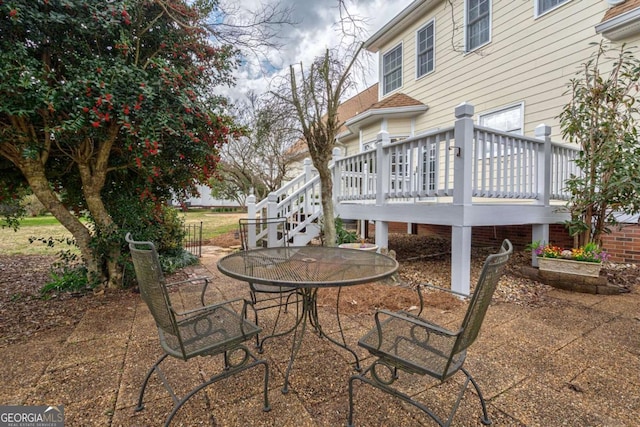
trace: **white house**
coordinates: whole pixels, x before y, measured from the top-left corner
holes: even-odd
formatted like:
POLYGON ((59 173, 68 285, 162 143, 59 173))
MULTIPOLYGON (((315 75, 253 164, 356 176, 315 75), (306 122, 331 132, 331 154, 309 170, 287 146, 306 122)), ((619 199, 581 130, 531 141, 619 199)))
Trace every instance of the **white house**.
MULTIPOLYGON (((566 0, 416 0, 367 40, 364 48, 379 55, 378 103, 345 119, 344 131, 340 133, 334 163, 334 197, 337 212, 342 218, 374 221, 376 244, 386 246, 389 223, 399 222, 450 227, 452 246, 452 287, 465 293, 469 290, 472 229, 483 227, 529 226, 532 240, 549 240, 549 224, 560 224, 569 217, 562 208, 568 197, 562 185, 572 172, 576 148, 563 144, 557 116, 568 100, 567 85, 603 38, 616 47, 623 43, 635 46, 640 36, 640 1, 566 0)), ((251 216, 289 216, 295 224, 291 234, 305 229, 305 222, 319 217, 317 178, 309 167, 305 175, 248 210, 251 216)))
POLYGON ((241 206, 237 201, 231 200, 218 199, 213 197, 212 194, 211 188, 205 185, 198 185, 197 188, 200 197, 192 197, 186 200, 186 205, 192 207, 215 208, 237 208, 241 206))

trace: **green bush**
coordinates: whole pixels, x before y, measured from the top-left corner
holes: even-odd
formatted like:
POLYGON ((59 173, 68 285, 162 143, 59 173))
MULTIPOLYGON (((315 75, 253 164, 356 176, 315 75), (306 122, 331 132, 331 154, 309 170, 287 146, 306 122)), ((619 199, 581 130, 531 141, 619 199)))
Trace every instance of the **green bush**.
POLYGON ((192 265, 198 264, 199 260, 198 257, 187 251, 181 248, 179 253, 174 255, 167 255, 159 256, 163 272, 170 274, 182 268, 192 265))
POLYGON ((336 244, 350 243, 354 243, 358 241, 358 236, 356 232, 350 231, 345 228, 344 223, 340 217, 336 217, 335 221, 336 235, 336 244))
POLYGON ((135 274, 131 261, 128 246, 124 240, 124 235, 129 231, 134 239, 140 241, 149 241, 155 243, 163 269, 167 273, 171 273, 184 266, 193 264, 192 256, 196 263, 198 259, 183 249, 183 241, 185 234, 183 220, 178 209, 168 206, 164 206, 160 209, 155 209, 150 205, 138 205, 134 213, 133 209, 122 221, 125 225, 121 227, 122 249, 121 263, 123 267, 123 287, 129 287, 135 284, 135 274))
POLYGON ((158 224, 158 237, 156 241, 159 253, 164 253, 176 255, 179 255, 182 250, 183 244, 183 240, 185 236, 184 225, 184 220, 182 219, 178 210, 169 206, 163 206, 160 220, 158 224))
POLYGON ((56 247, 60 248, 56 255, 59 259, 52 264, 50 274, 50 281, 42 287, 39 291, 41 297, 47 299, 54 293, 67 292, 79 292, 89 290, 96 286, 98 282, 89 279, 87 270, 76 251, 69 248, 76 246, 75 240, 71 238, 37 237, 32 236, 28 238, 30 243, 38 242, 52 248, 56 247), (60 245, 67 247, 67 249, 61 248, 60 245))
POLYGON ((51 280, 40 289, 40 296, 45 299, 51 297, 53 293, 68 292, 82 292, 90 289, 87 278, 87 270, 82 264, 74 267, 66 266, 59 271, 52 270, 51 275, 51 280))

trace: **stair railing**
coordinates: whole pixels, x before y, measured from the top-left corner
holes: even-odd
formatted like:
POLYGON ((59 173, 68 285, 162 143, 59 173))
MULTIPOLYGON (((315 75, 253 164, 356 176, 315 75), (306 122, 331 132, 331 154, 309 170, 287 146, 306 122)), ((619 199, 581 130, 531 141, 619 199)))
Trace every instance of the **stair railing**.
MULTIPOLYGON (((306 230, 309 224, 316 223, 322 212, 320 182, 317 172, 312 166, 310 159, 305 159, 303 173, 277 190, 270 193, 268 197, 256 203, 254 194, 247 197, 247 206, 248 218, 259 220, 261 218, 287 218, 288 235, 293 240, 296 235, 306 230)), ((269 241, 269 246, 273 243, 269 241)))

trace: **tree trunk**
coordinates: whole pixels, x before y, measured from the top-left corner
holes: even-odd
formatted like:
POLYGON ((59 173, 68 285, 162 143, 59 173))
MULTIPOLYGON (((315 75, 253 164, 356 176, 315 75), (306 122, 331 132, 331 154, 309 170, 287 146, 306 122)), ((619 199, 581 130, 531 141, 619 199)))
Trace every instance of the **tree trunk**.
POLYGON ((100 194, 103 185, 96 184, 94 180, 89 180, 91 184, 85 184, 84 172, 80 172, 83 184, 83 194, 87 203, 87 206, 96 225, 100 231, 107 239, 109 245, 106 249, 106 259, 102 261, 106 276, 105 281, 108 288, 119 288, 122 284, 122 274, 118 266, 118 261, 120 254, 120 244, 119 240, 109 239, 108 236, 117 232, 117 227, 112 218, 105 207, 100 194))
POLYGON ((336 241, 335 218, 333 202, 333 184, 331 172, 325 164, 325 168, 318 168, 319 178, 320 176, 321 192, 321 201, 323 210, 324 234, 324 246, 332 247, 336 245, 336 241))
POLYGON ((21 171, 35 195, 48 211, 72 234, 81 253, 81 257, 87 268, 89 277, 98 277, 101 281, 105 279, 90 243, 92 237, 90 232, 67 208, 58 198, 51 188, 49 181, 46 177, 42 163, 38 160, 23 159, 22 161, 16 163, 16 165, 21 171))
MULTIPOLYGON (((105 268, 107 287, 112 288, 117 288, 121 286, 122 276, 118 267, 118 261, 120 253, 120 239, 110 239, 109 236, 117 232, 117 226, 108 212, 102 200, 101 193, 105 183, 108 170, 108 163, 109 155, 118 131, 117 125, 113 124, 110 128, 110 136, 99 144, 97 152, 86 158, 77 160, 80 178, 81 178, 83 195, 89 211, 102 236, 106 238, 108 245, 106 249, 106 258, 103 262, 105 268)), ((93 153, 92 150, 87 149, 79 152, 93 153)), ((86 140, 83 144, 90 145, 92 141, 86 140)))

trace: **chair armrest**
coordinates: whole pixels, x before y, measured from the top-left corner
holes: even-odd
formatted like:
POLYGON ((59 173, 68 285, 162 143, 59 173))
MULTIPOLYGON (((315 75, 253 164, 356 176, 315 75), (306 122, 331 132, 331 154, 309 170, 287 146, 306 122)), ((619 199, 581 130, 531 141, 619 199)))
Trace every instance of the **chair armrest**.
POLYGON ((203 281, 207 283, 210 278, 205 276, 201 276, 203 277, 199 277, 191 278, 180 281, 169 283, 166 284, 167 287, 171 287, 173 286, 186 284, 199 281, 203 281))
POLYGON ((203 277, 190 278, 185 280, 169 283, 165 285, 167 288, 198 282, 203 282, 203 286, 201 292, 201 304, 204 308, 205 304, 204 299, 205 293, 208 287, 210 277, 201 276, 203 277))
POLYGON ((460 332, 453 332, 431 323, 427 322, 423 319, 409 313, 403 312, 394 312, 386 310, 378 310, 375 315, 376 326, 378 330, 379 338, 382 334, 382 330, 381 323, 379 319, 379 314, 384 314, 426 329, 435 332, 439 334, 453 337, 457 336, 460 332))
POLYGON ((385 279, 381 282, 390 287, 395 288, 402 288, 416 293, 418 298, 418 317, 422 312, 424 307, 424 303, 422 295, 419 286, 412 285, 404 280, 399 276, 398 272, 385 279))
POLYGON ((438 291, 442 291, 465 299, 469 298, 473 294, 468 295, 455 291, 426 283, 416 285, 419 287, 424 287, 429 289, 433 289, 438 291))
POLYGON ((243 298, 234 299, 217 302, 217 303, 197 308, 179 312, 171 308, 172 311, 176 317, 184 317, 187 321, 195 317, 205 315, 205 316, 218 310, 222 310, 229 314, 236 320, 242 335, 248 335, 244 327, 249 327, 249 329, 253 329, 253 331, 249 331, 250 334, 259 332, 261 330, 258 326, 247 320, 247 306, 254 306, 251 302, 243 298), (232 304, 236 303, 241 301, 244 303, 240 314, 233 308, 232 304))
POLYGON ((248 302, 249 306, 251 303, 242 298, 236 298, 236 299, 221 301, 216 303, 182 311, 178 311, 171 307, 171 309, 176 316, 187 316, 201 313, 211 311, 224 306, 232 304, 237 302, 244 301, 243 308, 243 312, 248 302))

